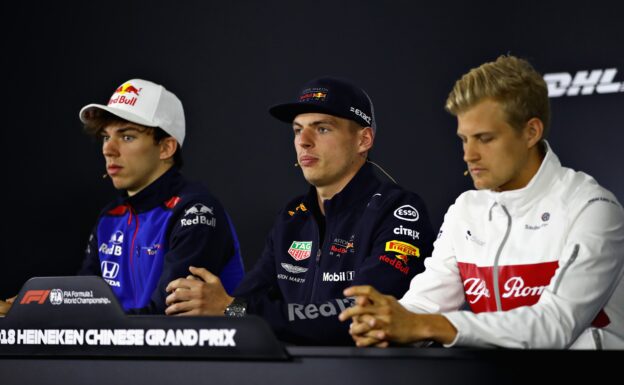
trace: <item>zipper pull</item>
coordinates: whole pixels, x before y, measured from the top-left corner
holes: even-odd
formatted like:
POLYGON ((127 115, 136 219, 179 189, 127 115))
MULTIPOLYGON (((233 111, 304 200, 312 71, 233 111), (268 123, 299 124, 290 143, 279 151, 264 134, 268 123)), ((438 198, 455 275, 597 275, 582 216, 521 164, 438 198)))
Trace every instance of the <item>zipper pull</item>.
POLYGON ((317 250, 316 259, 317 264, 320 260, 321 254, 322 254, 320 249, 317 250))

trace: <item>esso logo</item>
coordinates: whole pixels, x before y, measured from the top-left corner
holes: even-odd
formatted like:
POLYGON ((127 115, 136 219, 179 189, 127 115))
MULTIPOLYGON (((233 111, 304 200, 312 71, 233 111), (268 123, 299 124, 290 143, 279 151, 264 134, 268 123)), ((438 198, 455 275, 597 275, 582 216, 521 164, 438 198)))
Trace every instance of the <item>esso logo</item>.
POLYGON ((394 216, 399 219, 411 222, 416 222, 419 218, 419 214, 417 210, 412 206, 410 205, 404 205, 397 208, 394 212, 394 216))

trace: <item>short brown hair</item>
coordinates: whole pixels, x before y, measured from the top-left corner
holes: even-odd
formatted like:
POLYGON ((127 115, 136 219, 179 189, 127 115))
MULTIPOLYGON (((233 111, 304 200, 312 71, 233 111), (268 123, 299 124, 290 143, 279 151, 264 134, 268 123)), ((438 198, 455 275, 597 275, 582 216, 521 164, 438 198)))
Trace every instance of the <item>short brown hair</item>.
MULTIPOLYGON (((84 129, 87 134, 98 137, 106 127, 112 124, 122 124, 128 122, 128 121, 113 114, 106 111, 101 111, 90 118, 84 125, 84 129)), ((145 132, 153 136, 155 144, 158 144, 163 139, 171 136, 159 127, 153 127, 141 126, 145 128, 145 132)), ((179 143, 173 157, 174 165, 179 169, 181 169, 184 163, 182 156, 182 152, 179 143)))
POLYGON ((550 125, 550 106, 547 85, 543 78, 528 61, 509 55, 501 55, 495 61, 485 63, 478 67, 472 69, 456 82, 446 101, 445 109, 455 117, 473 107, 484 99, 489 98, 501 103, 506 115, 508 123, 517 130, 521 130, 529 119, 538 118, 542 121, 544 128, 542 139, 546 139, 550 125))

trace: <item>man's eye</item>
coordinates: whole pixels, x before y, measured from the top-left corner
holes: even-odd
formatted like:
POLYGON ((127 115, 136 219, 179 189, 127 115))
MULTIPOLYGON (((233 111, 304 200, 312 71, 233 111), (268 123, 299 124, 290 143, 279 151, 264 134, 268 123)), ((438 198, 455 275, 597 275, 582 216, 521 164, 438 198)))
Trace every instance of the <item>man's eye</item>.
POLYGON ((299 128, 295 128, 293 129, 294 135, 299 135, 301 131, 301 129, 299 128))
POLYGON ((101 136, 101 138, 103 142, 107 142, 110 138, 110 136, 103 136, 105 135, 101 136))
POLYGON ((134 140, 134 136, 126 135, 124 135, 123 138, 124 141, 130 141, 134 140))
POLYGON ((325 133, 331 131, 328 128, 324 127, 318 127, 318 132, 321 133, 325 133))
POLYGON ((482 136, 479 138, 482 143, 486 143, 490 142, 493 138, 494 137, 488 136, 482 136))

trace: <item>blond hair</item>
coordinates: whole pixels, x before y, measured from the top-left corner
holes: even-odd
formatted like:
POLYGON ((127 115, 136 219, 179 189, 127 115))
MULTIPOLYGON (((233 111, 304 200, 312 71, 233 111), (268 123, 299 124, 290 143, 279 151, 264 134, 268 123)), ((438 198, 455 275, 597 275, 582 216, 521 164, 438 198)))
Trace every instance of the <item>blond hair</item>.
POLYGON ((456 116, 468 110, 486 98, 490 98, 500 103, 504 109, 509 125, 518 130, 522 130, 529 119, 538 118, 542 121, 544 128, 542 139, 546 138, 550 124, 550 107, 547 86, 543 78, 532 66, 528 61, 509 55, 501 55, 495 61, 482 64, 481 66, 472 69, 456 82, 446 101, 445 109, 451 114, 456 116))

